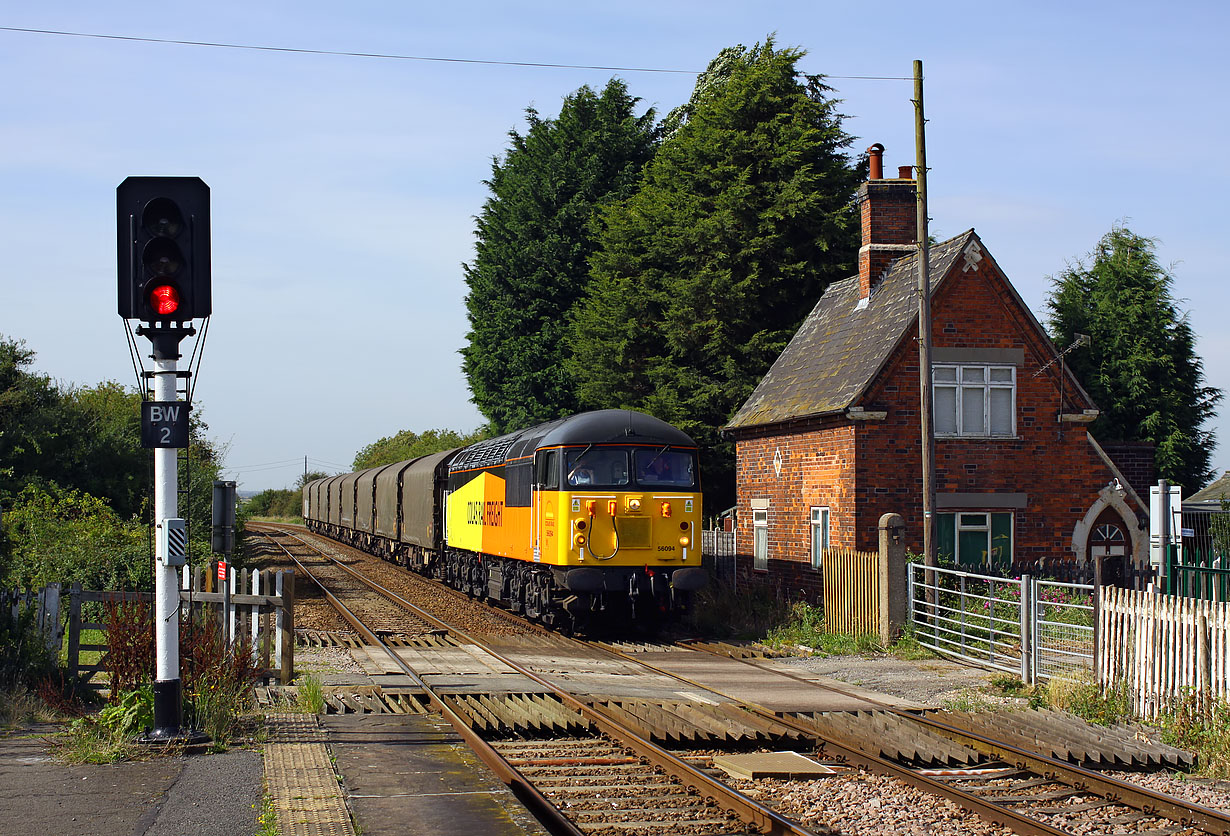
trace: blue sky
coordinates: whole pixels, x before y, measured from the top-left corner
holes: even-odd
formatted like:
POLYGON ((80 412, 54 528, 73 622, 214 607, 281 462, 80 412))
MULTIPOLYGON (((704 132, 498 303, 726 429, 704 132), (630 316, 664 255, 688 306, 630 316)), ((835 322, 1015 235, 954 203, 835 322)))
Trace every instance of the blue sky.
MULTIPOLYGON (((615 74, 660 115, 688 98, 695 76, 722 47, 776 36, 779 44, 806 48, 802 70, 831 76, 857 150, 881 141, 887 169, 914 162, 911 83, 841 77, 910 75, 913 58, 925 62, 932 233, 942 239, 973 227, 1040 319, 1051 276, 1087 253, 1116 221, 1159 241, 1160 260, 1174 269, 1175 294, 1190 313, 1209 384, 1230 390, 1226 215, 1228 126, 1222 41, 1230 15, 1215 3, 930 3, 729 2, 519 3, 217 2, 205 4, 91 3, 7 4, 0 26, 318 50, 688 71, 655 73, 392 60, 213 48, 0 31, 0 332, 37 351, 36 369, 68 384, 135 380, 115 304, 115 187, 128 175, 198 175, 212 187, 214 312, 196 392, 198 407, 243 489, 291 485, 308 455, 315 469, 345 469, 360 446, 402 429, 473 428, 483 421, 469 399, 457 352, 466 333, 462 264, 472 259, 474 218, 487 194, 481 182, 531 105, 547 117, 581 84, 599 87, 615 74)), ((1222 441, 1213 459, 1219 472, 1230 467, 1230 404, 1213 426, 1222 441)))

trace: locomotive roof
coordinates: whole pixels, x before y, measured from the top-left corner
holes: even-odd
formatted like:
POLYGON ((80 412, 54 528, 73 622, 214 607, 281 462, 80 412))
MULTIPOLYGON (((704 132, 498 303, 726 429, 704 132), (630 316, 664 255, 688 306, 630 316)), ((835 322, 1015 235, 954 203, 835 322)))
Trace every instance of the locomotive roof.
POLYGON ((697 447, 696 442, 688 435, 672 425, 652 416, 631 410, 609 409, 583 413, 545 423, 477 443, 460 451, 449 465, 450 472, 502 465, 505 461, 531 455, 537 448, 564 445, 613 443, 697 447))
POLYGON ((618 409, 608 409, 583 413, 564 419, 546 432, 537 446, 553 446, 563 444, 613 443, 642 444, 667 444, 679 446, 695 447, 696 443, 690 436, 672 425, 654 417, 637 411, 618 409))

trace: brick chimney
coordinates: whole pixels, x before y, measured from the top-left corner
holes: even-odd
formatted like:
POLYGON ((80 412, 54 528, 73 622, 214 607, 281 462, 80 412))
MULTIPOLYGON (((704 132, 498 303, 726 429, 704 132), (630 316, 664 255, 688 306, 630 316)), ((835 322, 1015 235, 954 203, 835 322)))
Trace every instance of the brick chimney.
POLYGON ((897 179, 885 178, 883 172, 883 146, 877 142, 868 148, 870 168, 869 180, 858 189, 858 199, 860 207, 862 238, 859 253, 859 278, 860 304, 866 304, 893 259, 916 252, 917 205, 916 186, 911 166, 900 166, 897 179))

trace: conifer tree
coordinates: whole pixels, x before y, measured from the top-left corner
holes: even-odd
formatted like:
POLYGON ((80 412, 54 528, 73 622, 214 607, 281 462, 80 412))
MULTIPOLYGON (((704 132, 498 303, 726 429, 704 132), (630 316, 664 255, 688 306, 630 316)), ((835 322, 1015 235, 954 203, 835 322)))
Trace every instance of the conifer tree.
POLYGON ((573 384, 564 367, 566 328, 574 305, 587 291, 590 258, 595 246, 589 224, 596 208, 630 194, 657 142, 654 111, 634 115, 638 99, 629 95, 625 82, 613 78, 599 94, 584 86, 566 98, 556 119, 542 118, 534 108, 527 109, 529 129, 524 135, 510 131, 511 146, 502 159, 495 158, 487 185, 491 193, 477 220, 475 260, 465 267, 470 330, 461 353, 473 400, 497 434, 575 412, 579 408, 573 384))
POLYGON ((1171 294, 1173 276, 1156 261, 1155 242, 1117 225, 1101 239, 1086 263, 1079 261, 1054 277, 1048 303, 1051 336, 1060 345, 1069 345, 1077 333, 1090 335, 1092 343, 1068 355, 1065 361, 1102 412, 1090 428, 1096 439, 1111 442, 1151 441, 1155 444, 1158 476, 1183 486, 1185 494, 1203 487, 1211 478, 1210 460, 1215 443, 1214 432, 1201 428, 1215 413, 1222 391, 1204 385, 1203 364, 1195 349, 1195 334, 1171 294))
POLYGON ((778 356, 828 283, 855 271, 859 226, 853 201, 863 168, 845 152, 853 139, 844 132, 836 101, 821 77, 801 74, 797 68, 802 51, 777 48, 771 39, 762 45, 724 49, 697 83, 691 102, 668 117, 670 135, 655 155, 636 194, 603 213, 589 299, 577 310, 572 333, 573 357, 570 364, 583 404, 592 407, 630 407, 645 410, 690 432, 704 447, 707 502, 714 508, 733 499, 733 451, 718 432, 778 356))

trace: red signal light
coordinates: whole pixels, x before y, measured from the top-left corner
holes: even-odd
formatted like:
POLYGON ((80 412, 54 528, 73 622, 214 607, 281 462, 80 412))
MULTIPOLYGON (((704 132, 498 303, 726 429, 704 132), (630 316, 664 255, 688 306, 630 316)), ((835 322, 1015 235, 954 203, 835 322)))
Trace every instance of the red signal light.
POLYGON ((150 292, 150 306, 158 316, 168 316, 174 314, 180 306, 180 297, 176 288, 171 285, 156 285, 150 292))

